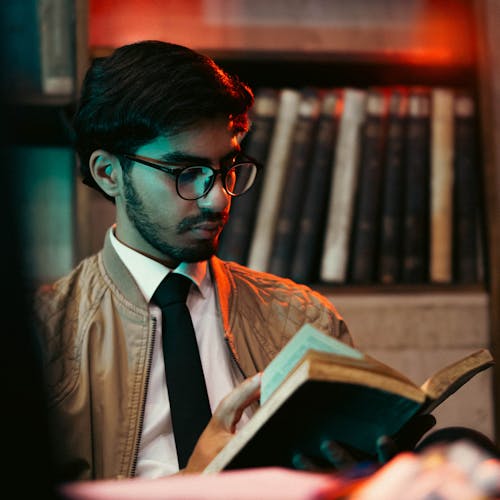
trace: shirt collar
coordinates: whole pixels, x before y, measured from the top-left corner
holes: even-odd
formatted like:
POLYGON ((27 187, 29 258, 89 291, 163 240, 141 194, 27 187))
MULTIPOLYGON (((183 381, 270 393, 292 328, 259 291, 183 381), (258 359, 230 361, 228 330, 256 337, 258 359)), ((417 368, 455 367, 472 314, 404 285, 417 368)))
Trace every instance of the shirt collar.
POLYGON ((115 225, 110 230, 110 240, 115 250, 135 280, 148 303, 161 282, 170 272, 176 272, 189 278, 196 286, 203 298, 206 298, 208 290, 211 284, 207 261, 197 262, 192 263, 182 262, 174 270, 157 261, 146 256, 127 246, 117 239, 114 233, 115 225))

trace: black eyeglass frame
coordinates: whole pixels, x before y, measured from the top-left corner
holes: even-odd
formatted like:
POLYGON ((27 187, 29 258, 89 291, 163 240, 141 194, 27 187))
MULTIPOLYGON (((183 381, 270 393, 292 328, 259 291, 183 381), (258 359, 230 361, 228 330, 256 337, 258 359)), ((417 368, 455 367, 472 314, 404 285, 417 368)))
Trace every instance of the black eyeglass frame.
POLYGON ((177 194, 183 199, 191 201, 199 199, 208 194, 214 185, 217 175, 221 175, 222 183, 225 190, 231 197, 236 197, 246 193, 255 183, 259 174, 263 167, 262 164, 253 158, 241 152, 238 152, 232 163, 227 166, 222 165, 220 169, 215 169, 209 165, 191 165, 177 164, 174 162, 165 162, 155 159, 128 153, 119 153, 119 155, 138 163, 151 167, 175 177, 177 194), (212 180, 209 187, 201 195, 194 198, 187 198, 180 193, 178 180, 182 172, 191 167, 204 167, 210 169, 213 173, 212 180), (226 177, 228 172, 235 167, 246 163, 250 163, 256 166, 256 171, 254 179, 251 185, 243 192, 236 194, 232 193, 228 188, 226 184, 226 177))

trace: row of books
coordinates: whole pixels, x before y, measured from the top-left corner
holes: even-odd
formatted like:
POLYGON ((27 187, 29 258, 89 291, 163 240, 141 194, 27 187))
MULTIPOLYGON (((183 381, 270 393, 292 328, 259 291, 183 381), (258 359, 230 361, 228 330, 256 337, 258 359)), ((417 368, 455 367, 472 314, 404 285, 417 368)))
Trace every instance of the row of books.
POLYGON ((218 253, 219 257, 305 283, 474 283, 482 280, 481 220, 475 98, 468 90, 443 87, 392 86, 365 88, 258 88, 252 115, 252 127, 243 141, 243 150, 264 164, 263 172, 256 184, 247 194, 233 200, 230 219, 222 235, 218 253))

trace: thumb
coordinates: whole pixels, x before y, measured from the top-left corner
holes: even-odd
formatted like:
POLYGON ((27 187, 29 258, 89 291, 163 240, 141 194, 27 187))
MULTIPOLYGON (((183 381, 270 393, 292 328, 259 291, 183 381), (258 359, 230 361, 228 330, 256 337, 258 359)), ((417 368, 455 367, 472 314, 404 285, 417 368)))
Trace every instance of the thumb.
POLYGON ((258 400, 260 396, 261 374, 260 372, 252 377, 247 379, 227 395, 218 405, 214 413, 215 420, 225 429, 234 434, 236 425, 240 419, 243 412, 249 405, 258 400))

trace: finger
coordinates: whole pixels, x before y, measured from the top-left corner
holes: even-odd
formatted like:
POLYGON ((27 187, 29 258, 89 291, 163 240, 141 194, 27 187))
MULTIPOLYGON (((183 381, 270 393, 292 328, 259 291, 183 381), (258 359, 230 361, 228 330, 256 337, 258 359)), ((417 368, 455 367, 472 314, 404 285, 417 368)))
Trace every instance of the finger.
POLYGON ((320 447, 322 454, 336 469, 340 469, 352 466, 357 462, 354 458, 345 448, 335 441, 329 440, 322 440, 320 447))
POLYGON ((243 412, 249 405, 258 400, 260 396, 261 372, 248 379, 247 379, 227 395, 218 405, 214 413, 215 419, 226 429, 234 433, 236 425, 240 419, 243 412))
POLYGON ((399 451, 399 449, 394 440, 390 436, 383 435, 378 438, 376 443, 377 451, 377 458, 378 462, 383 464, 391 460, 399 451))
POLYGON ((215 411, 207 426, 204 430, 199 439, 185 469, 185 473, 196 473, 201 472, 232 438, 235 431, 235 427, 244 409, 255 400, 259 398, 261 378, 260 373, 255 376, 246 380, 234 389, 220 402, 215 411))
POLYGON ((312 472, 316 471, 319 469, 316 463, 309 457, 299 452, 295 452, 292 456, 292 464, 295 469, 300 470, 312 472))

